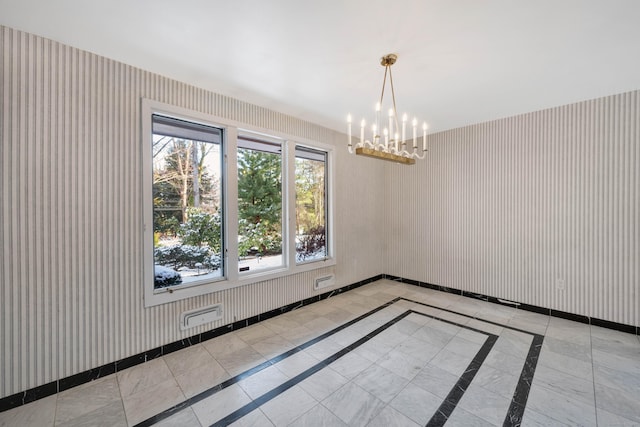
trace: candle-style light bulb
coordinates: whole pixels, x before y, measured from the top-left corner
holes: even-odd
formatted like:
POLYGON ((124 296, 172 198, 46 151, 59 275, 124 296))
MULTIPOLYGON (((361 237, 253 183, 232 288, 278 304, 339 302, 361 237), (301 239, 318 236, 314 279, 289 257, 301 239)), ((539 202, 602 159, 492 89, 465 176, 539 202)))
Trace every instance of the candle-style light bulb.
POLYGON ((405 141, 406 139, 406 128, 407 118, 407 114, 405 113, 402 118, 402 143, 403 147, 406 143, 405 141))
POLYGON ((415 117, 412 122, 413 132, 413 145, 414 151, 417 147, 417 120, 415 117))
POLYGON ((388 115, 389 119, 389 134, 392 139, 394 134, 393 124, 394 118, 394 114, 393 109, 389 109, 388 115))
POLYGON ((427 151, 426 144, 426 138, 427 124, 425 121, 423 124, 423 152, 426 151, 427 151))
POLYGON ((389 138, 389 133, 387 128, 384 128, 384 132, 383 130, 385 141, 385 150, 388 150, 389 138))
POLYGON ((363 119, 362 118, 361 125, 360 140, 360 144, 364 144, 364 130, 366 125, 366 121, 363 119))
POLYGON ((352 118, 350 114, 349 113, 347 117, 348 129, 348 146, 351 147, 352 145, 352 130, 351 126, 352 122, 352 118))

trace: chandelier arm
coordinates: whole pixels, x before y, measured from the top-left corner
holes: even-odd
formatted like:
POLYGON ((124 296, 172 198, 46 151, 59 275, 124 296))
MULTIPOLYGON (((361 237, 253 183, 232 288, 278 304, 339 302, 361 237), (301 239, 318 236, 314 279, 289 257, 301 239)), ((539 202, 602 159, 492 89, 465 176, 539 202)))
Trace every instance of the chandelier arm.
MULTIPOLYGON (((382 88, 380 100, 380 105, 382 108, 383 103, 384 93, 386 84, 387 76, 387 70, 389 69, 389 65, 386 65, 385 68, 385 73, 384 75, 382 88)), ((392 89, 393 91, 393 87, 392 85, 392 89)))
POLYGON ((399 129, 398 120, 398 116, 396 106, 395 94, 392 76, 391 65, 388 65, 389 71, 389 77, 391 86, 394 117, 396 128, 397 129, 399 129))

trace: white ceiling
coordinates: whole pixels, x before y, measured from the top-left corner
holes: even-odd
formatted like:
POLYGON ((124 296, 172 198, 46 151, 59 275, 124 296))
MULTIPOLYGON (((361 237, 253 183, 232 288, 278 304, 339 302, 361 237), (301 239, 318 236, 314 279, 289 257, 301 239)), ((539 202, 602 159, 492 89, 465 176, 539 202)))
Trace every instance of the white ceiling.
POLYGON ((393 71, 398 110, 427 121, 433 132, 618 93, 640 89, 640 0, 233 0, 107 0, 0 0, 0 24, 52 39, 201 87, 343 131, 347 113, 353 113, 355 121, 372 118, 374 105, 380 95, 384 71, 378 59, 386 53, 396 53, 399 57, 393 71))

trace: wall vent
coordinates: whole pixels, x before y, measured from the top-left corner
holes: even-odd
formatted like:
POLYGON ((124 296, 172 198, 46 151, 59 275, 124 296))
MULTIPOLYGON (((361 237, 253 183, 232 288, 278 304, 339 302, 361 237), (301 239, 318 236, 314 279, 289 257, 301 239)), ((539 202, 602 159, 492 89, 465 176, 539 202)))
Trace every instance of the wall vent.
POLYGON ((180 329, 184 330, 218 320, 222 319, 222 303, 184 312, 180 316, 180 329))
POLYGON ((314 285, 314 289, 316 290, 327 287, 332 286, 335 284, 335 277, 333 274, 329 275, 328 275, 315 278, 314 285))

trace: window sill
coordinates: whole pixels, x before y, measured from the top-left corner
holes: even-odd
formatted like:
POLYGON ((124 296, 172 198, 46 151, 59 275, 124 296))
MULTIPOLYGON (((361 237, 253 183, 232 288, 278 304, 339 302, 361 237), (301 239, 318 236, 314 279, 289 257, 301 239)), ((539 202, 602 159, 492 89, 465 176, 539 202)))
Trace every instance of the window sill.
POLYGON ((145 296, 144 306, 147 308, 163 304, 175 302, 189 298, 195 297, 226 290, 290 276, 309 271, 317 270, 336 265, 335 258, 327 258, 327 259, 298 264, 290 268, 279 268, 240 276, 235 280, 230 280, 223 278, 204 283, 190 285, 182 287, 162 288, 164 289, 154 290, 153 294, 145 296))

